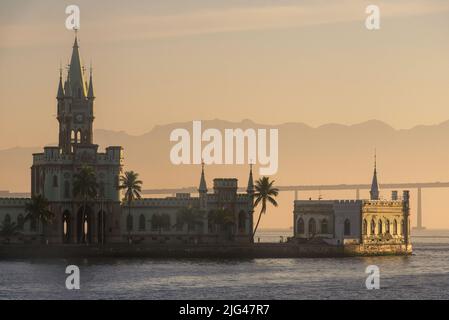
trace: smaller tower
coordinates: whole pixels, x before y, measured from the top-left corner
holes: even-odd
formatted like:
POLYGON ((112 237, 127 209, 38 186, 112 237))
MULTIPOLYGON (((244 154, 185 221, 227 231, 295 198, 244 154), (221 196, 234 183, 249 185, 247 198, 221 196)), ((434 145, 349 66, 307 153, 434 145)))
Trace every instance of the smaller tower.
POLYGON ((62 80, 62 69, 60 66, 59 73, 59 82, 58 86, 57 97, 58 103, 65 98, 64 97, 64 92, 62 80))
POLYGON ((204 161, 202 161, 202 168, 200 182, 198 190, 199 192, 199 209, 204 213, 203 224, 203 231, 206 235, 207 234, 209 230, 209 225, 207 211, 207 187, 204 172, 204 161))
POLYGON ((379 188, 377 178, 377 164, 376 153, 375 151, 374 158, 374 170, 371 187, 370 192, 370 199, 373 200, 379 200, 379 188))
POLYGON ((202 163, 202 168, 200 182, 198 190, 199 191, 200 209, 201 210, 207 210, 207 188, 204 171, 204 160, 202 163))
POLYGON ((87 97, 90 101, 91 100, 95 99, 93 86, 92 73, 92 64, 90 67, 90 76, 89 80, 88 93, 87 97))
MULTIPOLYGON (((248 182, 247 191, 248 196, 249 196, 248 205, 249 229, 251 233, 253 229, 253 224, 254 204, 254 195, 255 191, 253 177, 252 169, 253 165, 254 164, 250 163, 250 170, 248 182)), ((251 239, 252 242, 255 239, 251 239)))
POLYGON ((250 171, 249 176, 247 189, 247 193, 250 195, 254 195, 254 186, 253 177, 252 168, 253 164, 251 162, 250 167, 250 171))

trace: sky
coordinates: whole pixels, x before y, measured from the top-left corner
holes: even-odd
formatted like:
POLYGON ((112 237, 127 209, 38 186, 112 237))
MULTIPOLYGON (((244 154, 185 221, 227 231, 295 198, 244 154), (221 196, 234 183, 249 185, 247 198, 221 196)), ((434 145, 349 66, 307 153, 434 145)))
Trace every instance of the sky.
POLYGON ((126 6, 120 1, 7 1, 0 2, 0 149, 22 146, 38 146, 55 141, 57 126, 55 116, 59 64, 66 65, 70 56, 74 33, 65 28, 65 6, 77 3, 81 12, 81 26, 79 36, 81 54, 86 67, 92 62, 97 100, 95 127, 126 132, 136 135, 143 134, 157 124, 216 118, 235 121, 250 119, 256 122, 270 124, 301 122, 314 126, 330 123, 352 124, 372 119, 382 120, 396 128, 408 128, 421 124, 435 124, 449 119, 449 41, 449 2, 445 0, 401 0, 379 1, 343 0, 339 1, 319 0, 213 0, 127 1, 126 6), (381 30, 370 31, 365 28, 365 7, 370 4, 379 5, 381 13, 381 30))
MULTIPOLYGON (((82 59, 87 67, 92 63, 96 98, 94 128, 122 131, 135 135, 144 134, 157 125, 195 120, 218 119, 237 121, 248 119, 258 123, 273 125, 288 122, 302 122, 315 127, 329 123, 354 124, 377 118, 398 129, 425 124, 437 124, 449 119, 449 0, 163 0, 119 1, 1 0, 0 5, 0 150, 15 147, 34 147, 56 142, 58 127, 56 119, 56 94, 60 65, 67 66, 75 33, 65 28, 65 7, 76 3, 81 9, 81 26, 78 34, 82 59), (370 31, 365 28, 366 7, 372 4, 380 6, 381 30, 370 31)), ((434 199, 445 195, 433 193, 434 199)))

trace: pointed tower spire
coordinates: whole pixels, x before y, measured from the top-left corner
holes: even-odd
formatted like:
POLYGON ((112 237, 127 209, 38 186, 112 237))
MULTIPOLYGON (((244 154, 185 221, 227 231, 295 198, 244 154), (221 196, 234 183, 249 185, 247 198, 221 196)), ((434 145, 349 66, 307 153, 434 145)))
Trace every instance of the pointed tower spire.
POLYGON ((370 199, 373 200, 379 200, 379 188, 377 178, 377 160, 376 151, 375 149, 374 158, 374 169, 371 187, 370 194, 370 199))
POLYGON ((63 99, 64 97, 64 93, 62 79, 62 68, 60 64, 59 73, 59 82, 57 95, 57 99, 63 99))
POLYGON ((76 98, 84 98, 87 96, 86 83, 84 79, 84 73, 80 56, 77 35, 77 31, 75 28, 75 38, 72 53, 70 64, 69 73, 68 77, 69 77, 72 93, 76 98))
POLYGON ((70 97, 72 96, 72 92, 70 78, 70 64, 67 64, 67 78, 64 85, 64 92, 66 97, 70 97))
POLYGON ((204 172, 204 161, 202 161, 202 169, 200 183, 198 191, 201 193, 207 193, 207 187, 204 172))
POLYGON ((248 194, 253 194, 254 192, 254 188, 253 175, 252 171, 253 163, 250 163, 250 170, 248 182, 247 191, 248 194))
POLYGON ((94 93, 93 87, 92 72, 93 68, 92 70, 92 64, 91 62, 90 69, 90 75, 89 84, 88 93, 87 97, 90 99, 94 99, 95 98, 94 93))

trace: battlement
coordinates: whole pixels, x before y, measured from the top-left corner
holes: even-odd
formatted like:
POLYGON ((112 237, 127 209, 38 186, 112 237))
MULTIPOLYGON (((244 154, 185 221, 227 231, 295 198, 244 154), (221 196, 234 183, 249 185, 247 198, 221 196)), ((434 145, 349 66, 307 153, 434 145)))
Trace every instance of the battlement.
POLYGON ((30 198, 0 198, 0 207, 22 206, 23 206, 28 202, 30 201, 30 198))
MULTIPOLYGON (((48 146, 44 148, 44 152, 38 153, 33 154, 33 164, 36 165, 57 164, 58 165, 73 164, 73 162, 79 158, 83 159, 84 153, 80 155, 75 152, 81 153, 79 152, 84 149, 88 150, 93 149, 89 147, 83 146, 77 146, 74 153, 66 154, 62 153, 62 148, 52 146, 48 146)), ((96 150, 97 146, 95 145, 93 148, 94 149, 90 156, 87 157, 90 162, 95 162, 99 164, 122 164, 123 160, 123 148, 119 146, 115 146, 107 147, 105 153, 97 153, 96 150)))
POLYGON ((238 179, 234 178, 215 178, 213 181, 214 190, 216 188, 228 188, 237 189, 238 187, 238 179))
POLYGON ((362 202, 363 206, 370 207, 391 207, 393 206, 402 207, 405 200, 362 200, 362 202))
MULTIPOLYGON (((200 199, 191 197, 185 198, 169 197, 164 198, 144 198, 136 200, 132 203, 132 207, 147 207, 145 206, 152 207, 187 207, 190 205, 196 205, 200 199)), ((124 206, 127 207, 126 203, 124 206)))
POLYGON ((352 199, 348 200, 334 200, 334 204, 341 204, 339 205, 348 204, 361 204, 362 202, 362 200, 357 200, 352 199))

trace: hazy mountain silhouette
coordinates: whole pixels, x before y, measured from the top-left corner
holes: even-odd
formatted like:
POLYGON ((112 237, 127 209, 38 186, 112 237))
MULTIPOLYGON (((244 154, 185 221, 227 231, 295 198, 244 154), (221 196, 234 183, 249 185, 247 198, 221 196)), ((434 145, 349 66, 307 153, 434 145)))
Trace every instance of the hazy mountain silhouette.
MULTIPOLYGON (((219 120, 202 121, 203 128, 279 128, 279 172, 273 177, 278 185, 317 184, 371 183, 374 149, 377 149, 377 162, 379 182, 404 182, 449 181, 449 150, 444 146, 449 137, 449 120, 437 125, 422 125, 406 130, 397 130, 380 121, 372 120, 352 125, 328 124, 315 128, 302 123, 293 122, 272 126, 257 124, 249 120, 234 122, 219 120)), ((170 132, 176 128, 186 128, 191 131, 192 122, 186 122, 155 126, 151 131, 139 136, 132 136, 122 131, 96 130, 94 136, 95 142, 103 149, 111 144, 124 146, 126 170, 132 169, 139 172, 144 183, 144 189, 174 187, 195 186, 199 184, 200 172, 200 165, 189 165, 173 166, 169 159, 169 152, 173 144, 169 140, 170 132)), ((42 151, 41 147, 34 148, 14 148, 0 151, 0 190, 21 191, 29 191, 30 178, 29 174, 32 161, 32 153, 42 151)), ((445 201, 440 200, 446 196, 447 190, 424 190, 423 197, 424 223, 429 227, 448 227, 445 201)), ((292 226, 292 207, 293 193, 281 193, 278 200, 280 206, 276 209, 270 208, 267 216, 262 219, 261 228, 292 226)), ((209 190, 212 190, 212 179, 216 177, 238 177, 240 186, 247 186, 248 165, 237 165, 231 166, 215 165, 206 167, 206 177, 209 190)), ((335 193, 327 191, 321 193, 317 191, 300 194, 300 198, 317 197, 320 193, 325 199, 334 198, 355 198, 355 191, 335 193)), ((411 190, 412 222, 415 218, 416 190, 411 190)), ((388 197, 390 192, 381 189, 381 196, 388 197)), ((364 190, 360 196, 367 198, 368 193, 364 190)), ((255 166, 255 179, 259 175, 255 166)))
MULTIPOLYGON (((302 123, 292 122, 273 126, 258 124, 246 119, 240 122, 232 122, 220 120, 208 120, 202 122, 203 128, 279 128, 279 171, 274 177, 278 184, 369 183, 372 171, 374 149, 377 148, 379 177, 380 182, 405 181, 438 181, 449 180, 449 151, 441 144, 449 139, 449 120, 438 125, 420 126, 405 130, 397 130, 379 120, 372 120, 352 125, 328 124, 315 128, 302 123)), ((192 122, 185 122, 155 126, 151 131, 139 136, 133 136, 126 133, 100 129, 96 130, 94 136, 95 141, 102 149, 110 145, 120 145, 124 147, 126 168, 139 172, 144 182, 144 188, 154 188, 198 185, 200 166, 189 165, 173 166, 169 159, 169 152, 173 144, 169 140, 169 133, 176 128, 186 128, 191 130, 192 122)), ((33 152, 41 152, 42 148, 18 148, 0 150, 0 190, 29 191, 29 171, 33 152)), ((248 166, 236 165, 234 166, 209 166, 206 170, 209 186, 213 177, 237 176, 241 185, 246 185, 248 166)))

